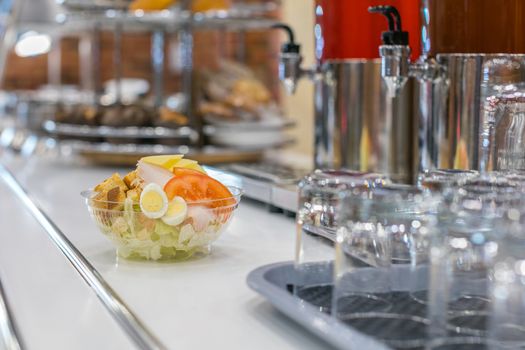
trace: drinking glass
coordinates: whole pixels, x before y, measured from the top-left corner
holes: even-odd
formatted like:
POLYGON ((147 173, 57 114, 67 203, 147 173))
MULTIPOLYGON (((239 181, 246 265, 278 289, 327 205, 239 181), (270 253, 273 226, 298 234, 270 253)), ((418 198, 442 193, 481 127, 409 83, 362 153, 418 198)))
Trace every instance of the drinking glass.
POLYGON ((493 165, 495 170, 525 170, 525 91, 522 90, 500 95, 492 99, 491 104, 493 111, 493 119, 492 154, 493 165))
POLYGON ((447 169, 436 169, 434 170, 429 170, 425 171, 419 175, 418 179, 418 183, 419 187, 427 189, 431 191, 442 192, 450 187, 457 186, 458 182, 459 182, 465 179, 479 175, 477 171, 471 170, 447 169))
POLYGON ((501 171, 497 173, 503 177, 511 183, 512 183, 520 187, 522 191, 525 187, 525 172, 519 171, 501 171))
POLYGON ((296 219, 297 232, 296 237, 295 268, 297 280, 294 284, 294 292, 298 297, 309 300, 314 297, 318 299, 315 303, 319 306, 320 310, 329 312, 331 299, 330 289, 333 280, 321 281, 315 277, 332 276, 332 263, 334 259, 334 243, 336 234, 337 222, 336 211, 340 200, 339 196, 342 190, 380 187, 390 182, 386 177, 378 174, 345 171, 323 170, 317 170, 303 179, 299 185, 299 206, 296 219), (318 295, 327 295, 322 298, 318 295))
POLYGON ((506 349, 525 349, 525 211, 520 207, 514 207, 507 212, 503 222, 496 228, 504 238, 499 242, 497 252, 494 258, 494 264, 490 281, 489 292, 491 303, 491 309, 488 328, 488 343, 490 348, 499 350, 506 349))
POLYGON ((494 258, 501 235, 495 229, 507 209, 520 203, 521 195, 518 187, 504 178, 497 177, 492 174, 485 174, 477 177, 467 179, 459 183, 459 187, 451 189, 444 195, 444 210, 439 216, 439 226, 443 233, 433 236, 430 258, 430 275, 428 316, 431 322, 430 335, 436 337, 445 337, 451 333, 475 336, 486 336, 486 322, 489 304, 488 289, 488 273, 494 262, 494 258))
POLYGON ((385 341, 394 347, 419 344, 425 340, 427 323, 424 306, 414 304, 411 294, 425 292, 430 236, 436 232, 436 212, 440 197, 412 186, 396 185, 387 185, 380 188, 348 190, 343 195, 336 244, 336 257, 334 267, 334 290, 332 306, 332 312, 335 317, 348 324, 385 341))

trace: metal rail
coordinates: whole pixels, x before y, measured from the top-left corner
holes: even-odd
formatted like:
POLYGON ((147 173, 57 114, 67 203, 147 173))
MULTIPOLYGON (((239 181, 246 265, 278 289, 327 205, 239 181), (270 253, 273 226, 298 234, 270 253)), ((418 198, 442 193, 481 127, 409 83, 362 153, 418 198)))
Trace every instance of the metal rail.
POLYGON ((50 238, 65 256, 85 281, 95 292, 97 296, 119 325, 127 334, 139 349, 148 350, 167 349, 137 317, 103 278, 95 268, 71 242, 57 226, 35 202, 7 168, 0 163, 0 177, 24 205, 41 226, 42 226, 50 238))
POLYGON ((6 295, 1 280, 0 281, 0 349, 13 350, 22 350, 23 348, 21 338, 17 329, 15 321, 11 311, 10 312, 9 306, 6 295))

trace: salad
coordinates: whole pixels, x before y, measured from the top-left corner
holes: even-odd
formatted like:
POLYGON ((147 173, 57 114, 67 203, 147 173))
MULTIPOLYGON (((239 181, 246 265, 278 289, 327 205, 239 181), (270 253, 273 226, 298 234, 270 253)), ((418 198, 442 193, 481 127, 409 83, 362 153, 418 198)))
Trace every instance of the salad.
POLYGON ((116 173, 96 186, 93 191, 84 192, 91 215, 100 230, 116 244, 118 255, 125 258, 155 260, 178 259, 186 259, 198 253, 209 253, 212 241, 216 240, 229 222, 240 199, 241 191, 233 187, 227 187, 206 174, 205 170, 194 160, 184 159, 182 155, 169 155, 167 156, 151 156, 140 159, 135 170, 122 177, 116 173))

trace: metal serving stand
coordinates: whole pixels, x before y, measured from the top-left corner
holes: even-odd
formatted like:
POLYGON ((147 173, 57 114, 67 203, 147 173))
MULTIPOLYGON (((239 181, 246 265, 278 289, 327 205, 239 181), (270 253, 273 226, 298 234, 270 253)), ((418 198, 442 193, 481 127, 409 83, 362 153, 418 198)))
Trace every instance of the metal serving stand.
MULTIPOLYGON (((116 82, 115 101, 120 102, 122 95, 121 87, 123 57, 121 51, 123 32, 151 32, 151 55, 153 104, 155 108, 163 106, 165 99, 164 81, 165 77, 165 47, 168 35, 176 34, 179 42, 180 78, 181 113, 189 118, 189 125, 174 128, 153 126, 133 127, 79 125, 55 121, 50 115, 39 111, 28 111, 40 119, 29 128, 31 132, 24 131, 24 136, 33 135, 50 147, 59 145, 68 152, 73 152, 94 162, 108 164, 131 165, 144 154, 183 153, 198 159, 203 159, 212 164, 226 162, 252 162, 260 160, 266 148, 282 148, 293 142, 289 137, 269 145, 243 147, 215 145, 206 145, 204 138, 214 134, 215 127, 204 128, 203 122, 193 114, 195 103, 193 39, 195 31, 204 30, 236 31, 241 32, 271 29, 278 21, 267 15, 279 8, 279 1, 256 4, 234 4, 229 10, 213 10, 196 14, 189 10, 189 1, 182 2, 181 6, 167 10, 150 12, 140 11, 127 11, 128 1, 66 1, 62 3, 62 12, 57 14, 53 23, 40 24, 38 30, 58 38, 65 34, 79 36, 79 56, 81 89, 93 91, 92 104, 98 105, 102 94, 100 77, 101 33, 105 30, 112 30, 114 43, 113 60, 113 77, 116 82)), ((60 84, 60 44, 52 46, 51 55, 55 54, 50 67, 51 81, 60 84)), ((15 124, 0 130, 4 134, 2 146, 10 147, 15 138, 11 134, 21 134, 19 129, 26 125, 15 124)), ((290 128, 294 124, 284 120, 280 129, 290 128)), ((26 140, 18 140, 16 150, 20 150, 26 140)), ((32 28, 19 26, 19 30, 32 28)))

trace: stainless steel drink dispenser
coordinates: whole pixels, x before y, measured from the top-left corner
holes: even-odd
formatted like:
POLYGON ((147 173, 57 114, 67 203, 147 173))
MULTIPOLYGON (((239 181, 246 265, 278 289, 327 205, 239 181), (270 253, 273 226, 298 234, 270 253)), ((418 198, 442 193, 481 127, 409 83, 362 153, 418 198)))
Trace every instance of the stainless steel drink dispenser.
POLYGON ((396 181, 409 182, 413 179, 414 167, 413 150, 416 142, 411 105, 412 97, 412 83, 406 84, 394 95, 388 93, 388 86, 385 80, 381 78, 381 61, 377 59, 360 59, 326 60, 313 69, 305 69, 301 67, 302 58, 299 45, 295 43, 293 33, 289 27, 280 25, 289 34, 289 42, 283 45, 279 72, 280 78, 288 92, 293 92, 300 78, 305 77, 312 79, 315 85, 315 94, 314 98, 315 110, 314 162, 316 168, 344 169, 376 172, 388 174, 396 181))
POLYGON ((347 60, 325 62, 321 67, 315 82, 315 166, 322 168, 343 168, 361 171, 370 171, 389 174, 395 181, 410 182, 414 168, 413 150, 416 142, 413 126, 413 118, 411 105, 412 84, 407 84, 400 88, 396 95, 389 95, 388 85, 381 77, 380 64, 378 60, 347 60))
MULTIPOLYGON (((435 60, 423 54, 416 63, 411 63, 406 52, 410 50, 404 42, 389 40, 387 35, 379 49, 382 60, 382 76, 388 83, 394 93, 407 81, 414 80, 415 88, 415 128, 418 134, 417 148, 414 149, 417 169, 421 171, 438 168, 488 171, 493 169, 489 159, 491 139, 491 123, 487 108, 488 99, 504 90, 508 91, 513 89, 521 82, 525 81, 525 55, 515 54, 462 54, 455 53, 437 54, 435 60)), ((398 13, 392 6, 378 6, 370 9, 371 12, 378 12, 387 16, 398 13)), ((395 28, 391 27, 389 33, 402 34, 395 28)))
POLYGON ((493 164, 490 160, 490 149, 493 121, 487 107, 488 98, 502 91, 509 91, 525 80, 525 54, 441 53, 430 56, 428 1, 422 1, 423 33, 422 55, 414 62, 410 61, 411 50, 408 44, 408 33, 403 30, 400 14, 394 6, 373 6, 368 11, 386 16, 389 29, 382 34, 382 44, 379 48, 380 60, 329 60, 323 62, 313 69, 306 70, 301 67, 300 47, 295 43, 291 29, 286 27, 290 37, 289 43, 283 46, 280 65, 280 77, 289 91, 293 91, 301 76, 309 76, 315 82, 315 165, 319 168, 338 168, 385 173, 395 181, 407 183, 415 182, 419 173, 425 170, 436 169, 492 170, 493 164))

